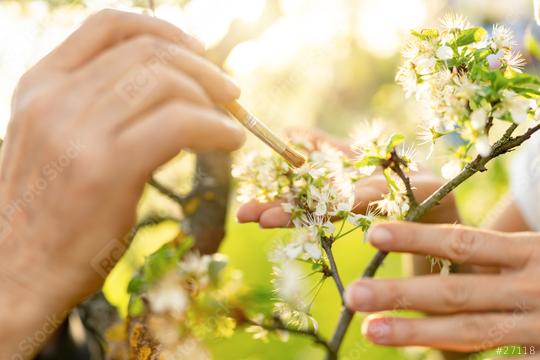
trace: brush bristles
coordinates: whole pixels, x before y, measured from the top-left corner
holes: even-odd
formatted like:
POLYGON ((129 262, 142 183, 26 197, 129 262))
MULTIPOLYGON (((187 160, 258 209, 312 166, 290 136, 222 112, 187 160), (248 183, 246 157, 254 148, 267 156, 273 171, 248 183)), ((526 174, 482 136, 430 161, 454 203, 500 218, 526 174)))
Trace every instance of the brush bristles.
POLYGON ((305 162, 305 158, 293 150, 289 148, 286 148, 281 155, 293 166, 297 168, 301 167, 305 162))

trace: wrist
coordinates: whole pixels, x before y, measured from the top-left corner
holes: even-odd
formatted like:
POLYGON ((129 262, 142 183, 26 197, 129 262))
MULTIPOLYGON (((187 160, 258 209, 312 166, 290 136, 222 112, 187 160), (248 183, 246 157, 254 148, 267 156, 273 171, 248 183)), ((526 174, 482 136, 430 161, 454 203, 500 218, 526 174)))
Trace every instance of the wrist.
POLYGON ((55 331, 67 314, 66 304, 54 298, 53 293, 44 291, 47 284, 42 278, 38 278, 30 265, 23 269, 14 264, 23 262, 14 262, 9 253, 6 261, 5 239, 2 239, 0 254, 0 308, 10 310, 0 312, 0 358, 5 359, 31 358, 55 331))
POLYGON ((55 272, 53 262, 47 249, 46 232, 39 229, 39 225, 34 222, 24 220, 29 217, 22 207, 14 211, 4 201, 0 211, 0 277, 4 285, 10 289, 13 298, 23 301, 37 313, 42 309, 46 312, 62 312, 68 309, 73 305, 62 295, 68 292, 61 290, 66 285, 61 283, 61 275, 55 272))

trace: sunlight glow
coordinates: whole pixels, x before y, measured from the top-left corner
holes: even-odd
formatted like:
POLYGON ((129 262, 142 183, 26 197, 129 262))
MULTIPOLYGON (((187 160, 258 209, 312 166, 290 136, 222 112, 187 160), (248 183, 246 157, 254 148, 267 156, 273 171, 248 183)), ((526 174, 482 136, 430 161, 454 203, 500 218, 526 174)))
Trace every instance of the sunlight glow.
POLYGON ((404 35, 408 34, 409 29, 418 27, 424 23, 427 15, 426 0, 364 0, 358 8, 357 29, 357 34, 362 46, 364 46, 371 52, 378 56, 385 57, 393 55, 400 47, 404 35))
POLYGON ((268 68, 277 69, 285 67, 307 47, 319 47, 331 45, 339 36, 347 34, 347 14, 344 0, 336 0, 331 2, 323 0, 316 0, 306 1, 294 0, 297 2, 283 3, 284 16, 278 20, 259 38, 247 44, 242 44, 233 50, 227 62, 227 66, 237 74, 245 74, 261 66, 268 68))
POLYGON ((219 42, 226 33, 232 21, 236 19, 247 21, 255 21, 260 15, 265 5, 265 0, 197 0, 189 3, 185 8, 186 19, 189 19, 188 28, 204 42, 209 46, 219 42))

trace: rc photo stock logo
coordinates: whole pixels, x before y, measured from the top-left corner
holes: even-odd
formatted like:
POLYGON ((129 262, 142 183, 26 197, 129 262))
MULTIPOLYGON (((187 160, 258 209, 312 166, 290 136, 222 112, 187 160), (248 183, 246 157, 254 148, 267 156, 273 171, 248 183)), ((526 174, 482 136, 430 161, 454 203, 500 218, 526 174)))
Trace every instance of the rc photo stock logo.
POLYGON ((117 239, 113 239, 108 242, 106 246, 101 249, 94 258, 90 262, 91 267, 101 276, 105 279, 111 271, 122 256, 126 248, 126 244, 121 241, 117 239))
POLYGON ((126 74, 117 84, 115 88, 120 97, 128 104, 133 107, 141 103, 158 85, 158 78, 157 74, 160 67, 165 67, 167 63, 171 62, 173 57, 177 55, 180 47, 173 44, 171 44, 160 50, 153 56, 147 60, 141 65, 137 65, 126 74))
POLYGON ((138 104, 154 90, 158 83, 157 78, 150 66, 140 65, 129 71, 127 75, 120 80, 116 86, 117 92, 124 101, 131 106, 134 107, 138 104))

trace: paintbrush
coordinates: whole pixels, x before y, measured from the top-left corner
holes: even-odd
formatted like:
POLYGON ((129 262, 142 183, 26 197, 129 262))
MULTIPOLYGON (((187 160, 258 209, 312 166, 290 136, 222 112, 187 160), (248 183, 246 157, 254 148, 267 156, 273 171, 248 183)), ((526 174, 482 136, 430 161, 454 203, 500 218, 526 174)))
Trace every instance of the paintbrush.
POLYGON ((244 108, 241 104, 235 101, 226 104, 222 106, 247 129, 270 147, 279 154, 294 167, 301 167, 305 161, 304 157, 275 135, 268 127, 261 122, 252 114, 244 108))
MULTIPOLYGON (((265 125, 261 122, 241 105, 236 100, 223 106, 227 111, 251 132, 278 153, 288 162, 295 167, 301 167, 305 161, 304 157, 297 152, 279 138, 265 125)), ((156 17, 154 0, 148 0, 149 8, 153 17, 156 17)))

